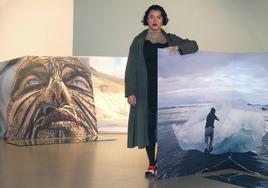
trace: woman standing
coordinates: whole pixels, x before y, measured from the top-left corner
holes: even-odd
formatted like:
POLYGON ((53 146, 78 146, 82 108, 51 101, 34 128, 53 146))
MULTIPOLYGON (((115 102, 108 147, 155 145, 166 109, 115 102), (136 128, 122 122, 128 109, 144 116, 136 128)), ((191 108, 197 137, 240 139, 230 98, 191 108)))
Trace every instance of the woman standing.
POLYGON ((183 39, 173 34, 167 33, 160 27, 168 23, 167 15, 164 9, 158 5, 151 5, 146 11, 142 21, 143 25, 148 26, 148 28, 135 37, 130 47, 130 48, 125 75, 125 95, 127 98, 128 102, 131 106, 130 110, 128 126, 128 148, 132 148, 136 146, 139 148, 146 148, 149 161, 149 166, 145 173, 146 174, 155 175, 156 171, 156 159, 155 155, 157 116, 157 49, 162 48, 169 47, 172 52, 178 51, 182 55, 192 53, 197 51, 198 47, 196 42, 187 39, 183 39))

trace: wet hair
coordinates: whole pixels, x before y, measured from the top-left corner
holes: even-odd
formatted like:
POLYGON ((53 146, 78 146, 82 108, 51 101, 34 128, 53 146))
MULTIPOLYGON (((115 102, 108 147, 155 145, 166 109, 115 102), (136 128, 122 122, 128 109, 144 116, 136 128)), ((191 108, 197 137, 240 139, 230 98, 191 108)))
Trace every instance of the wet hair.
POLYGON ((158 5, 151 5, 146 11, 144 15, 143 20, 141 21, 143 24, 144 25, 148 25, 147 18, 148 20, 148 16, 151 10, 157 10, 161 12, 161 16, 163 17, 163 25, 167 25, 167 24, 169 20, 165 11, 164 8, 158 5))

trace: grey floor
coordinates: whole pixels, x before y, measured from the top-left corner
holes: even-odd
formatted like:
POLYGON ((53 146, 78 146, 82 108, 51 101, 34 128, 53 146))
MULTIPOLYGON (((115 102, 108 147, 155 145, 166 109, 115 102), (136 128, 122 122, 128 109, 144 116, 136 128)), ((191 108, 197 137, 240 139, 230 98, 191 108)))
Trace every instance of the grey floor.
MULTIPOLYGON (((215 187, 219 188, 224 187, 224 188, 239 187, 233 185, 207 179, 203 177, 205 175, 196 175, 188 176, 166 180, 145 179, 144 175, 144 171, 147 165, 147 160, 145 151, 136 149, 126 149, 126 134, 105 134, 104 137, 117 139, 114 141, 109 141, 85 143, 32 146, 20 147, 4 143, 3 141, 0 141, 0 188, 26 187, 31 188, 68 188, 74 187, 81 188, 85 187, 102 188, 133 188, 162 187, 174 188, 172 187, 196 187, 200 188, 204 187, 209 188, 215 187)), ((230 172, 230 170, 211 173, 209 175, 226 172, 230 172)))

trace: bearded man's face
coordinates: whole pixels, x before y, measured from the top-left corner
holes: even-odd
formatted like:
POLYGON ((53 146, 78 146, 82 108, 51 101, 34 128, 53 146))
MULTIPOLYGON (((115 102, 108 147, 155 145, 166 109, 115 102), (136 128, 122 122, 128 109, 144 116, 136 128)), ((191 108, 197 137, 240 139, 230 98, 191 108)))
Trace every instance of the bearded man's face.
POLYGON ((5 140, 26 139, 36 139, 82 137, 88 137, 97 138, 97 133, 94 102, 92 86, 89 68, 81 63, 79 59, 74 57, 34 57, 30 56, 23 59, 18 68, 15 77, 11 94, 11 98, 8 104, 7 113, 7 119, 8 127, 5 134, 5 140))

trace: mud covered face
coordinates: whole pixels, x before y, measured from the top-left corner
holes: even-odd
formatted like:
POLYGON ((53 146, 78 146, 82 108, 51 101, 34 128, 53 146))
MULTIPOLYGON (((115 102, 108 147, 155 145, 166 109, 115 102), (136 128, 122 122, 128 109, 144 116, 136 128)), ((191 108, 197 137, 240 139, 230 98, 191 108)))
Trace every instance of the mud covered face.
POLYGON ((5 134, 5 139, 9 140, 20 139, 42 139, 49 138, 82 137, 89 136, 93 138, 97 137, 95 110, 90 73, 88 68, 81 63, 78 58, 70 57, 26 57, 20 64, 17 70, 11 94, 11 98, 8 104, 7 115, 8 128, 5 134))

